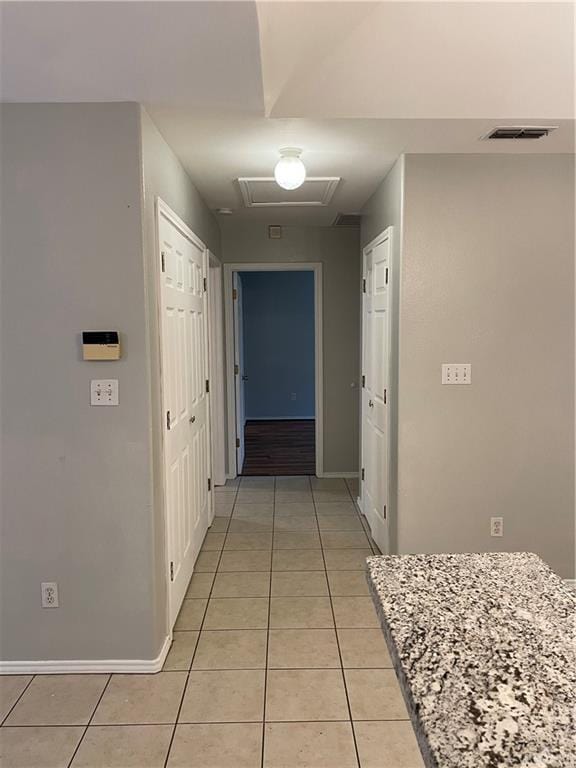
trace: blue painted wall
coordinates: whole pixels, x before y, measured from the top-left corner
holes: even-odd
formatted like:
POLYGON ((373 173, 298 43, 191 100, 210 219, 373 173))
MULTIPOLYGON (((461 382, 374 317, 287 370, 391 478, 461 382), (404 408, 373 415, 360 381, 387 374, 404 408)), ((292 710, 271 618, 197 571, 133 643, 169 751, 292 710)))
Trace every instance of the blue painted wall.
POLYGON ((298 418, 315 418, 314 274, 310 272, 288 272, 241 272, 243 310, 245 373, 248 377, 245 386, 246 419, 298 418), (290 399, 293 392, 297 399, 290 399))

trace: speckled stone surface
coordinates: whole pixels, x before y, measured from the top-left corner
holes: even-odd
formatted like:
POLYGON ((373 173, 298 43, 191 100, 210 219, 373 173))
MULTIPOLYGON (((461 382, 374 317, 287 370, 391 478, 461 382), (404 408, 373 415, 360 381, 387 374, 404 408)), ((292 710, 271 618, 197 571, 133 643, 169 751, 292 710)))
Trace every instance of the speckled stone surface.
POLYGON ((368 558, 368 580, 393 661, 412 718, 426 765, 431 768, 576 768, 576 593, 549 569, 537 555, 525 553, 382 556, 368 558))

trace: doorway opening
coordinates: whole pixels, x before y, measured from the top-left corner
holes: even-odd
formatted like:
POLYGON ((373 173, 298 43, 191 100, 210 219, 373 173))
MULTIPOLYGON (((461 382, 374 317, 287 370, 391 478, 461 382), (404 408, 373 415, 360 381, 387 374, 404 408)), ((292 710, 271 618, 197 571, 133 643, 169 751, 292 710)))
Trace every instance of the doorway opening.
POLYGON ((322 468, 321 264, 225 264, 227 354, 229 475, 320 475, 322 468))

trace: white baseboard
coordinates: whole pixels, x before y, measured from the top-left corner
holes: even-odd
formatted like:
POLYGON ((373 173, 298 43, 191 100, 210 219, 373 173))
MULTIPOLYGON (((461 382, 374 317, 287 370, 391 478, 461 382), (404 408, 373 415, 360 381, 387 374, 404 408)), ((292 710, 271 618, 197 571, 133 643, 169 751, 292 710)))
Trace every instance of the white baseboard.
POLYGON ((171 636, 167 636, 159 654, 155 659, 145 660, 54 660, 32 661, 0 661, 0 675, 43 674, 76 674, 99 673, 155 673, 161 670, 171 645, 172 640, 171 636))
POLYGON ((358 472, 324 472, 320 473, 317 473, 317 477, 322 478, 336 478, 351 479, 358 478, 358 472))

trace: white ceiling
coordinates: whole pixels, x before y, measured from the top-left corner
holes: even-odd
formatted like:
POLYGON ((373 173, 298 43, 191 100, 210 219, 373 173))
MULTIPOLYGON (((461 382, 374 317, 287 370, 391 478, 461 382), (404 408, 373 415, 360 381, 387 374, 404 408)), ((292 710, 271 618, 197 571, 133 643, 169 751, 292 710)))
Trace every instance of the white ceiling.
POLYGON ((6 101, 137 101, 143 103, 212 208, 231 207, 242 218, 330 224, 338 211, 358 212, 401 152, 570 152, 574 151, 573 3, 477 3, 349 2, 249 1, 50 2, 44 1, 0 3, 2 30, 0 96, 6 101), (343 177, 329 209, 241 210, 238 176, 270 176, 281 146, 300 146, 310 175, 343 177), (492 127, 513 122, 562 125, 551 137, 537 142, 489 144, 477 139, 492 127))

